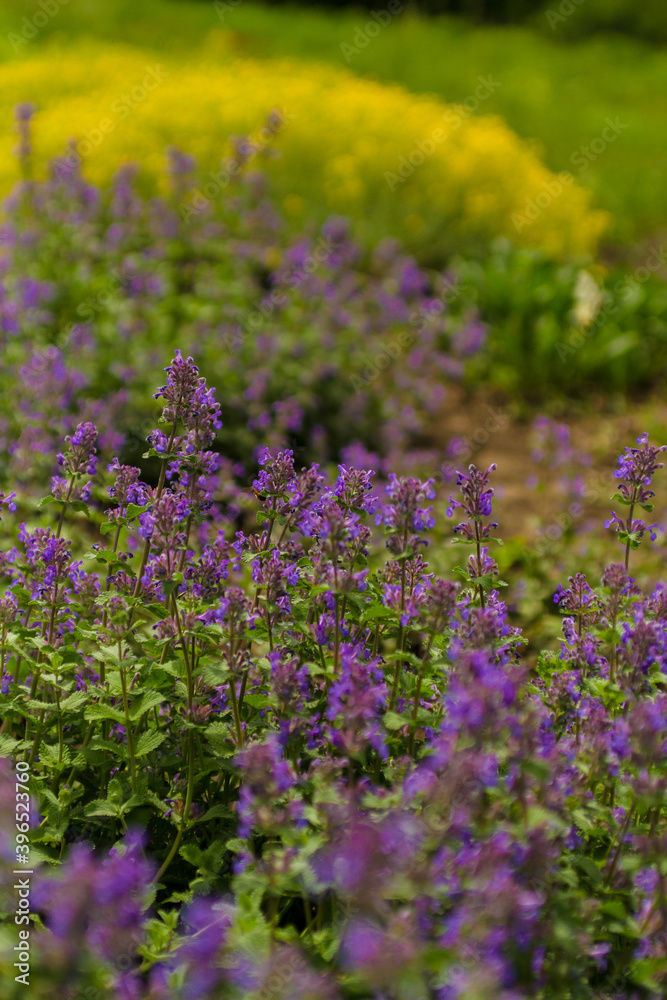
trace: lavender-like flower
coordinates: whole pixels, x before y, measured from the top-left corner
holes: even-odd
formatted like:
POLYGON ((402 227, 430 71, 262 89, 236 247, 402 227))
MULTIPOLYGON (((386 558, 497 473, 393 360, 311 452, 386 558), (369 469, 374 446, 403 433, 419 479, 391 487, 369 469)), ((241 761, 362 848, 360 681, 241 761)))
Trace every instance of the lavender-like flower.
POLYGON ((73 435, 68 435, 64 438, 67 445, 64 453, 58 453, 58 463, 66 476, 94 475, 96 471, 96 460, 95 453, 98 434, 97 429, 93 423, 85 422, 78 425, 73 435))
POLYGON ((388 531, 387 547, 394 555, 398 555, 420 544, 426 544, 425 540, 420 537, 421 533, 435 527, 435 519, 432 515, 432 507, 424 505, 426 501, 435 499, 434 480, 430 479, 423 482, 412 477, 399 477, 391 473, 386 488, 386 493, 392 502, 383 506, 374 517, 376 525, 383 524, 388 531))
POLYGON ((584 574, 578 573, 569 578, 570 588, 564 588, 560 584, 554 595, 553 600, 559 607, 561 611, 567 614, 576 616, 578 624, 578 632, 581 636, 582 629, 586 628, 596 620, 600 611, 599 599, 588 583, 584 574))
POLYGON ((454 531, 462 536, 462 540, 476 545, 476 556, 470 558, 468 568, 469 580, 476 586, 482 608, 485 607, 484 580, 498 573, 497 563, 488 555, 488 549, 482 547, 482 541, 490 537, 492 530, 498 526, 496 522, 488 521, 492 514, 492 499, 495 491, 489 486, 489 476, 498 467, 493 462, 484 473, 473 464, 469 465, 469 475, 457 471, 457 484, 460 488, 462 496, 460 501, 450 496, 446 513, 448 517, 452 517, 456 509, 461 509, 468 519, 455 526, 454 531))
POLYGON ((197 387, 206 381, 199 377, 199 370, 191 357, 183 358, 181 351, 177 349, 171 365, 166 368, 167 376, 167 382, 154 393, 154 398, 164 398, 165 402, 162 415, 165 422, 174 424, 193 408, 197 387))
POLYGON ((108 472, 116 472, 115 482, 108 489, 108 495, 118 503, 118 508, 105 512, 115 521, 120 517, 125 516, 127 505, 132 504, 140 506, 146 502, 146 485, 139 480, 141 472, 138 468, 121 464, 116 456, 108 467, 108 472))
POLYGON ((78 485, 76 480, 85 475, 94 475, 96 471, 96 449, 98 434, 96 426, 89 421, 78 425, 74 434, 65 437, 66 447, 65 451, 58 454, 58 463, 65 476, 54 476, 51 481, 53 498, 66 502, 74 500, 86 501, 91 497, 92 483, 78 485))
POLYGON ((330 724, 327 728, 329 738, 347 757, 354 757, 362 752, 366 746, 370 746, 383 758, 388 756, 380 717, 387 701, 387 689, 378 658, 365 658, 362 651, 351 645, 344 644, 341 649, 340 676, 330 687, 326 717, 330 724))
POLYGON ((630 508, 626 519, 622 518, 614 510, 605 524, 606 529, 614 525, 620 541, 626 545, 625 568, 628 568, 630 550, 638 548, 647 530, 652 540, 656 538, 656 523, 648 525, 640 518, 634 518, 634 510, 637 505, 649 513, 653 510, 652 498, 656 495, 649 488, 656 470, 664 467, 664 463, 658 461, 657 455, 666 450, 667 446, 649 446, 647 433, 643 433, 637 440, 638 448, 627 447, 619 459, 619 468, 613 473, 616 479, 622 480, 613 499, 630 508))
POLYGON ((17 508, 15 501, 16 493, 5 494, 3 491, 0 491, 0 520, 2 519, 1 512, 3 503, 5 504, 10 512, 15 512, 17 508))
POLYGON ((456 526, 453 531, 461 534, 467 541, 480 541, 490 536, 492 529, 499 526, 494 522, 484 523, 492 514, 492 500, 494 493, 493 489, 488 485, 490 474, 497 469, 497 465, 493 462, 484 473, 474 465, 469 466, 469 475, 457 471, 457 484, 460 488, 463 499, 459 501, 450 496, 446 513, 448 517, 452 517, 456 509, 461 509, 468 519, 456 526))
POLYGON ((257 462, 261 467, 257 477, 253 482, 253 489, 264 499, 284 499, 287 492, 296 485, 296 476, 292 450, 280 451, 274 458, 266 446, 261 451, 257 462))

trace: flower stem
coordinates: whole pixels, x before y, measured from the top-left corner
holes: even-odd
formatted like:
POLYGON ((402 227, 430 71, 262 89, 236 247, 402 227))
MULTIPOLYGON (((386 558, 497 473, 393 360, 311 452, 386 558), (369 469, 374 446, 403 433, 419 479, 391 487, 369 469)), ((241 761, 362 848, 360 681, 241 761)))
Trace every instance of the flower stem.
POLYGON ((127 681, 126 672, 122 664, 122 655, 120 639, 118 643, 120 678, 121 682, 123 703, 128 744, 128 750, 130 758, 131 780, 131 785, 133 793, 137 792, 136 771, 136 764, 134 742, 134 737, 132 732, 127 687, 127 681))

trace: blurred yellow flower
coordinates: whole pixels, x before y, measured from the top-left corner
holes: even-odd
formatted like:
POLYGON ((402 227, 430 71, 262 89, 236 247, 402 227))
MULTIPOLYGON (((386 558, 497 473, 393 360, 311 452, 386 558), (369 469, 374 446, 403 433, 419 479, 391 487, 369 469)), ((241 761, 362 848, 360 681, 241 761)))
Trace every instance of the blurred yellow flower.
POLYGON ((495 116, 473 115, 429 97, 409 94, 400 87, 357 78, 347 71, 295 61, 254 61, 236 57, 230 48, 203 49, 200 60, 177 61, 134 49, 89 43, 49 49, 0 66, 0 115, 4 126, 0 138, 0 192, 7 193, 18 176, 18 165, 10 153, 16 141, 11 129, 13 104, 32 100, 40 110, 34 121, 35 174, 45 176, 47 161, 62 154, 71 136, 85 175, 94 182, 106 182, 121 163, 134 160, 140 167, 143 186, 164 186, 164 149, 171 144, 196 157, 199 165, 198 187, 204 196, 229 183, 221 163, 231 151, 228 139, 231 134, 249 136, 255 159, 270 174, 275 195, 294 213, 302 206, 314 215, 341 212, 354 216, 362 225, 422 241, 455 243, 463 237, 482 242, 503 234, 519 244, 540 246, 555 255, 592 253, 607 222, 606 214, 590 209, 589 193, 574 183, 562 183, 543 165, 535 151, 495 116), (277 108, 283 117, 275 138, 267 137, 266 119, 277 108), (275 149, 278 155, 264 155, 267 148, 275 149))

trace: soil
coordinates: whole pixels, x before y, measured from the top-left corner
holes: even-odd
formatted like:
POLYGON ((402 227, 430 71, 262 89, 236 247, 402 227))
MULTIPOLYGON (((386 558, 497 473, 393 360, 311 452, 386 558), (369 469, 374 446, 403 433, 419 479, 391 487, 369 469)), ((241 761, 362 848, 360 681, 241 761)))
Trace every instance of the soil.
MULTIPOLYGON (((534 420, 519 419, 511 405, 481 392, 470 395, 458 387, 452 387, 434 429, 435 444, 442 449, 445 463, 464 471, 471 462, 484 469, 494 461, 498 467, 494 477, 498 518, 503 521, 501 534, 507 537, 533 537, 540 524, 547 524, 567 512, 575 497, 563 485, 564 477, 581 476, 587 487, 579 511, 573 511, 575 517, 604 517, 609 515, 614 487, 613 471, 618 465, 618 457, 626 445, 633 445, 641 432, 648 431, 650 440, 657 444, 667 443, 667 403, 660 398, 652 398, 627 407, 623 413, 603 412, 558 419, 558 423, 568 425, 571 448, 589 461, 588 466, 569 461, 556 468, 550 468, 547 460, 537 464, 532 456, 537 442, 534 420), (461 439, 463 446, 459 456, 451 456, 450 442, 455 438, 461 439), (537 475, 539 479, 539 487, 526 485, 537 475)), ((658 490, 657 514, 663 508, 658 490)))

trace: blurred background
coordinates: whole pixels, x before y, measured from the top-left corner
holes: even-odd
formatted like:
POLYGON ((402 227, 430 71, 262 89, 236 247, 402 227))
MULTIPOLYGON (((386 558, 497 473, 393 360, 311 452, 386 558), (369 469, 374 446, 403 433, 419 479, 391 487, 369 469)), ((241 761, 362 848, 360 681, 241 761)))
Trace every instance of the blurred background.
POLYGON ((0 12, 0 194, 6 197, 2 256, 6 475, 22 476, 25 489, 44 449, 34 445, 37 407, 28 401, 66 369, 71 414, 109 404, 125 456, 140 461, 142 439, 154 416, 141 401, 176 345, 195 354, 226 407, 221 447, 242 482, 260 442, 292 446, 304 460, 349 461, 434 474, 445 492, 457 463, 498 461, 505 531, 517 539, 506 560, 561 559, 561 546, 607 511, 610 485, 604 478, 622 447, 642 430, 664 437, 667 358, 667 8, 661 0, 424 0, 307 4, 218 0, 4 0, 0 12), (42 289, 31 307, 23 283, 27 274, 42 289))

